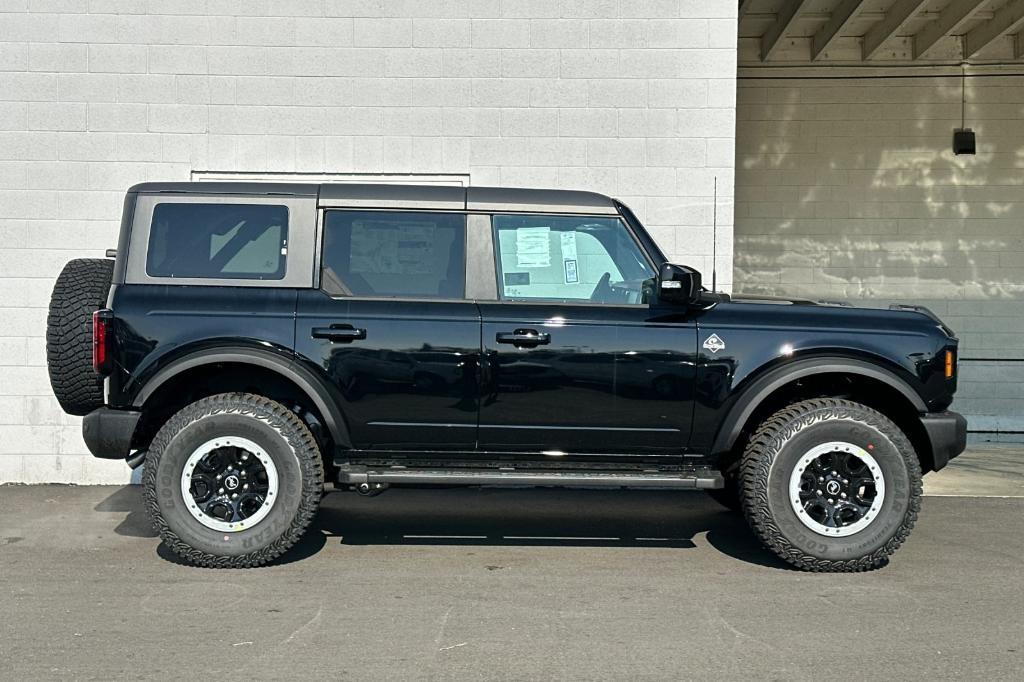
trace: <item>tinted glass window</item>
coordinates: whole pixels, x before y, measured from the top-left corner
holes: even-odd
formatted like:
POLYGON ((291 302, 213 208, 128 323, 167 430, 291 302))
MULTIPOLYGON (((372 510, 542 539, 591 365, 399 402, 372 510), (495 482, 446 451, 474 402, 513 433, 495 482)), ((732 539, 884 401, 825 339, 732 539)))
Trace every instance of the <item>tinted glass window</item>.
POLYGON ((156 277, 255 279, 283 279, 286 267, 288 210, 285 206, 258 204, 237 204, 159 203, 154 208, 147 257, 147 274, 156 277))
POLYGON ((465 216, 456 214, 393 212, 328 211, 325 218, 322 278, 324 290, 334 295, 459 299, 465 296, 465 216))
POLYGON ((615 218, 534 215, 524 216, 497 216, 493 217, 497 252, 498 284, 503 300, 541 299, 603 303, 641 303, 645 301, 645 286, 650 287, 654 272, 623 223, 615 218))

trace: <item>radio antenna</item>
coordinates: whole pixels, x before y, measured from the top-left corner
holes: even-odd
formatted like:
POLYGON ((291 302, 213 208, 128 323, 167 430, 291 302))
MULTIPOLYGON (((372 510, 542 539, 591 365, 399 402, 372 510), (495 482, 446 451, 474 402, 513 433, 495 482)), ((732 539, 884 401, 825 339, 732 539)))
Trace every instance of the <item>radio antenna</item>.
POLYGON ((714 176, 713 195, 713 235, 712 256, 713 260, 712 265, 712 293, 717 293, 717 175, 714 176))

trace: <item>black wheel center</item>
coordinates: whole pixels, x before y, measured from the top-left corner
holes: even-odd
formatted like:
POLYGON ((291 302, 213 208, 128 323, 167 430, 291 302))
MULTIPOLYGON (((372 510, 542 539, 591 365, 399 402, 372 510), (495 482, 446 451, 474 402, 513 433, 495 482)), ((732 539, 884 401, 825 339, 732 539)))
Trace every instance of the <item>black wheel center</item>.
POLYGON ((837 451, 820 455, 811 462, 801 476, 799 492, 799 503, 809 518, 818 523, 833 528, 843 527, 861 520, 874 503, 877 493, 874 480, 868 472, 865 463, 852 453, 837 451))
POLYGON ((242 447, 225 446, 213 450, 199 461, 191 478, 190 493, 200 513, 223 522, 238 522, 253 516, 265 505, 269 491, 269 482, 266 469, 256 456, 242 447))

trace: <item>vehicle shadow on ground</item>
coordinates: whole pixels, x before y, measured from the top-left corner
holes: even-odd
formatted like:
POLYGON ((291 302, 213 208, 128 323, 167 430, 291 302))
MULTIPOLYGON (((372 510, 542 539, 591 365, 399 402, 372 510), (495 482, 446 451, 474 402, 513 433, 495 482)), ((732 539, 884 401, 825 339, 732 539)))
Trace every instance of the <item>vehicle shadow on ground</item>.
MULTIPOLYGON (((705 542, 724 554, 749 563, 777 568, 788 567, 756 541, 742 515, 730 512, 702 493, 669 491, 537 489, 393 489, 373 498, 345 492, 326 496, 308 540, 314 545, 335 540, 345 545, 522 546, 639 547, 685 549, 695 548, 694 537, 703 535, 705 542)), ((304 553, 302 546, 292 552, 304 553)))
POLYGON ((129 485, 120 488, 94 507, 95 512, 124 512, 125 516, 114 529, 115 533, 126 537, 155 538, 158 534, 152 525, 145 511, 141 487, 136 485, 129 485))
MULTIPOLYGON (((683 550, 695 548, 694 537, 703 536, 705 542, 726 555, 748 563, 776 568, 788 567, 758 542, 740 514, 729 512, 701 492, 613 490, 442 488, 434 489, 392 489, 372 498, 349 492, 331 492, 324 497, 319 514, 302 540, 273 564, 278 565, 301 561, 320 553, 330 543, 354 545, 625 547, 669 548, 683 550)), ((132 486, 118 490, 95 508, 99 511, 128 512, 114 532, 133 537, 156 537, 144 510, 140 488, 132 486)), ((184 563, 162 544, 157 554, 174 563, 184 563)))

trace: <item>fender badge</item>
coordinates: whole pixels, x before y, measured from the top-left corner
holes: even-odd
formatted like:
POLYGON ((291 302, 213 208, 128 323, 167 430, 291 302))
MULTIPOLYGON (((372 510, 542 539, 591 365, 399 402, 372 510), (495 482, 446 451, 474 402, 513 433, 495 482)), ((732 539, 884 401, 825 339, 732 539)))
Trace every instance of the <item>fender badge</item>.
POLYGON ((716 334, 711 334, 703 344, 703 348, 707 349, 713 354, 726 348, 724 341, 716 334))

